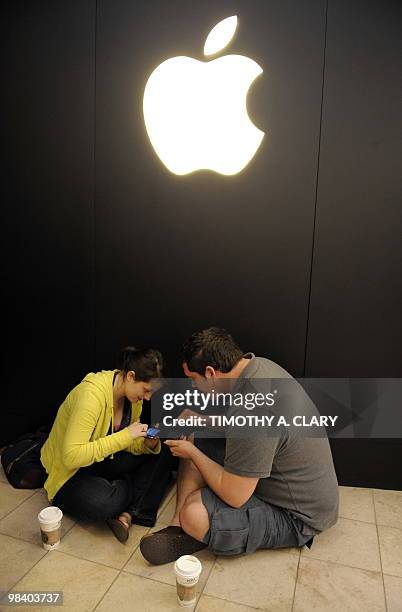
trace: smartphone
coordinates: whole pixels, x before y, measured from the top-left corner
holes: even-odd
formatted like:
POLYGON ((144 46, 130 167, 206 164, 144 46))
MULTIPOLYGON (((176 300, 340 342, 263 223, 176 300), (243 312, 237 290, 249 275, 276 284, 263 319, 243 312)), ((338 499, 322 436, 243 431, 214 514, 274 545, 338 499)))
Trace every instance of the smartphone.
POLYGON ((146 437, 151 438, 153 438, 158 437, 159 431, 160 433, 160 429, 152 427, 149 427, 146 433, 146 437))

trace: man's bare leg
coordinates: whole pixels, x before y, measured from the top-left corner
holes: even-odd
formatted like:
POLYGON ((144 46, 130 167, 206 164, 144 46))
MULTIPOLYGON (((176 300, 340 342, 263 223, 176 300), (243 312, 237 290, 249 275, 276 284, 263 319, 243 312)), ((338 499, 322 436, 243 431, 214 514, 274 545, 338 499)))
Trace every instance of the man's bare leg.
MULTIPOLYGON (((190 501, 194 506, 196 491, 200 496, 199 489, 207 485, 199 471, 190 459, 180 459, 179 464, 177 484, 177 496, 175 512, 173 517, 169 526, 151 534, 147 534, 141 539, 140 546, 140 550, 145 559, 150 563, 156 565, 170 562, 185 554, 193 554, 198 551, 203 549, 206 545, 185 532, 182 528, 179 515, 190 501)), ((188 516, 193 508, 188 508, 188 512, 183 515, 186 520, 186 524, 190 522, 188 516)))
POLYGON ((207 485, 206 482, 197 468, 190 459, 180 459, 179 466, 177 484, 177 496, 175 512, 170 524, 176 526, 181 526, 179 515, 189 495, 195 491, 207 485))

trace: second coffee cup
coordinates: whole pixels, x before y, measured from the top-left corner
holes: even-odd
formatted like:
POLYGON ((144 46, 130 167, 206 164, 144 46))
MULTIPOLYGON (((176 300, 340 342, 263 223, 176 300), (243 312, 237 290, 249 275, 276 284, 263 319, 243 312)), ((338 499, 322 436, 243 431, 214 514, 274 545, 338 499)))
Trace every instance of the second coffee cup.
POLYGON ((43 546, 46 550, 51 550, 56 548, 60 545, 61 529, 61 522, 63 515, 62 511, 57 507, 51 506, 45 508, 39 512, 38 519, 40 527, 43 546))
POLYGON ((196 591, 197 585, 202 569, 202 565, 197 557, 190 555, 184 555, 177 559, 174 566, 176 577, 177 594, 178 602, 181 606, 193 606, 196 601, 196 591))

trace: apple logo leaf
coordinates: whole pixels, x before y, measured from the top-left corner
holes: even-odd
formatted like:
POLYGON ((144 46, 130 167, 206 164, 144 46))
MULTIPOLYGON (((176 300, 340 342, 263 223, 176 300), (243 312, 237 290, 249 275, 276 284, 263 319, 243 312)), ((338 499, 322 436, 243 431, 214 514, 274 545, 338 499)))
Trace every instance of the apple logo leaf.
POLYGON ((215 54, 223 49, 230 42, 233 37, 237 27, 237 16, 232 16, 224 19, 214 26, 207 36, 204 47, 204 55, 208 56, 215 54))

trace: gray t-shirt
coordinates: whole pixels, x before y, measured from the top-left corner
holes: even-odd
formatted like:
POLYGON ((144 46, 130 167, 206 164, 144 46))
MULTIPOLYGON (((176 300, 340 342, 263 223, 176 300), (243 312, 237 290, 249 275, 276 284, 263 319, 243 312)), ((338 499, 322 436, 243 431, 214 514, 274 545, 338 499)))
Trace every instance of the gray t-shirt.
MULTIPOLYGON (((324 431, 324 437, 304 437, 297 434, 294 428, 278 427, 278 436, 247 438, 248 439, 227 438, 224 465, 225 470, 234 474, 259 478, 254 494, 262 500, 285 509, 302 520, 305 525, 304 534, 315 534, 334 525, 337 521, 339 500, 338 485, 329 443, 324 431)), ((237 390, 243 391, 251 379, 271 379, 292 378, 289 373, 273 361, 255 356, 251 353, 244 356, 251 360, 243 371, 236 384, 237 390)), ((298 383, 294 381, 304 399, 301 403, 303 413, 309 416, 319 414, 313 403, 298 383)), ((275 414, 275 406, 271 411, 275 414)))

